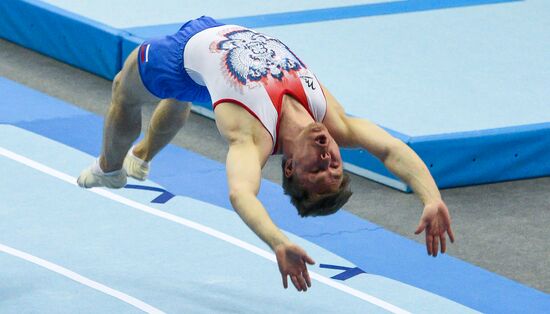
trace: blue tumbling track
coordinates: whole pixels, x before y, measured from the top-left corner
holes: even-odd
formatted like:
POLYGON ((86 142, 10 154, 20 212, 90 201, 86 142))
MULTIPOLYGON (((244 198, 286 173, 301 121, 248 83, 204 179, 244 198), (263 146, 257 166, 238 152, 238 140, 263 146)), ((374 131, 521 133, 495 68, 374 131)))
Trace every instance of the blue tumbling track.
MULTIPOLYGON (((512 313, 517 312, 544 313, 550 306, 550 299, 548 295, 444 254, 435 259, 426 256, 424 246, 387 231, 376 225, 343 211, 330 217, 310 219, 302 219, 298 217, 279 186, 264 180, 259 198, 265 205, 276 224, 297 237, 315 244, 351 262, 362 271, 356 270, 340 276, 351 284, 364 273, 379 276, 421 289, 476 310, 489 313, 512 313)), ((80 157, 69 169, 66 165, 74 163, 69 155, 79 155, 75 153, 59 153, 39 146, 37 140, 31 140, 36 147, 28 148, 24 138, 30 136, 22 134, 14 136, 3 131, 2 141, 8 141, 15 136, 19 139, 15 148, 38 155, 47 153, 56 164, 63 165, 75 177, 79 169, 99 153, 102 125, 102 118, 8 80, 0 78, 0 94, 5 95, 0 101, 0 123, 10 125, 39 135, 87 154, 87 158, 80 157)), ((138 195, 144 201, 176 213, 182 210, 188 212, 182 205, 176 205, 179 197, 183 196, 231 210, 228 200, 224 165, 175 146, 168 146, 155 161, 151 179, 160 185, 152 187, 158 190, 150 192, 127 189, 126 195, 138 195), (159 193, 163 195, 163 201, 158 200, 159 193), (170 193, 160 193, 162 189, 170 193)), ((16 233, 0 237, 25 246, 25 239, 33 239, 30 233, 16 233)), ((354 267, 328 263, 323 270, 336 275, 341 273, 330 269, 341 266, 354 267)), ((211 211, 213 216, 216 210, 208 210, 197 216, 207 220, 211 211)), ((18 212, 10 211, 6 208, 0 208, 6 217, 18 212)), ((33 203, 23 202, 21 206, 34 210, 33 203)), ((72 192, 65 191, 65 199, 72 199, 72 192)), ((75 207, 74 217, 69 219, 76 219, 79 214, 75 207)), ((229 225, 243 225, 236 220, 229 225)), ((55 223, 61 229, 63 220, 55 223)), ((25 193, 43 193, 29 190, 25 193)), ((75 198, 70 204, 79 203, 75 198)), ((106 224, 112 220, 107 216, 106 224)), ((24 215, 16 220, 26 219, 24 215)), ((74 263, 75 268, 82 267, 74 263)), ((232 263, 228 260, 221 263, 232 263)), ((186 258, 184 253, 180 259, 186 258)))

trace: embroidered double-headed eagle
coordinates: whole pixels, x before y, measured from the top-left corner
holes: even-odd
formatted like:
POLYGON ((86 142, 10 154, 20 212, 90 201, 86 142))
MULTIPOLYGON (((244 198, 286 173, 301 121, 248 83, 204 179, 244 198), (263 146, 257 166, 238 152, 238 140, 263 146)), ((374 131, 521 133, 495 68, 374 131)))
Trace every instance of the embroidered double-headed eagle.
POLYGON ((226 74, 239 85, 243 85, 253 87, 259 82, 272 77, 280 81, 284 78, 285 73, 292 73, 306 67, 281 41, 247 29, 239 29, 228 32, 222 35, 227 39, 212 43, 211 48, 212 52, 223 52, 222 65, 226 74))

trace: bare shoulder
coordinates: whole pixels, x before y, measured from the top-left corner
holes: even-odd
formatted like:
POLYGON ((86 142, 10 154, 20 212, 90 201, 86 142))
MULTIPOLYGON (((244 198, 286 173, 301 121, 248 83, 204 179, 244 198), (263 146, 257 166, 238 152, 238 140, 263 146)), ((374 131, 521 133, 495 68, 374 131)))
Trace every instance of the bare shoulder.
POLYGON ((270 134, 263 126, 260 121, 253 116, 245 109, 233 103, 228 102, 218 104, 215 109, 215 118, 217 127, 220 133, 230 145, 245 142, 250 142, 257 147, 261 156, 265 156, 266 161, 271 153, 273 142, 270 134))
POLYGON ((351 146, 350 138, 351 134, 350 132, 349 119, 345 112, 344 108, 342 106, 337 100, 329 91, 326 87, 322 86, 327 102, 327 111, 323 123, 327 128, 332 136, 340 146, 351 146))
POLYGON ((327 113, 323 122, 339 145, 343 147, 361 147, 366 149, 370 152, 379 157, 385 156, 389 149, 397 146, 402 143, 392 136, 386 131, 379 126, 367 119, 347 116, 342 106, 328 90, 324 89, 327 100, 327 113))

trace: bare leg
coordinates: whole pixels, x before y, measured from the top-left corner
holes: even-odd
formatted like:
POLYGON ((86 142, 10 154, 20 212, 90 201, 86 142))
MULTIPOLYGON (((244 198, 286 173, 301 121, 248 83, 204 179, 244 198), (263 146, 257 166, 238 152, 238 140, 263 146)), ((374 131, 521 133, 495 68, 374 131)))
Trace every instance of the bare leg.
POLYGON ((102 153, 100 157, 100 165, 102 170, 106 172, 114 171, 122 168, 123 161, 125 156, 132 144, 140 134, 141 128, 141 104, 157 100, 157 98, 150 94, 143 85, 140 79, 137 61, 137 49, 128 58, 122 70, 115 78, 113 82, 112 101, 105 123, 104 130, 102 153))
POLYGON ((104 186, 112 188, 120 188, 126 184, 126 174, 122 167, 124 158, 131 145, 139 135, 141 127, 141 104, 151 102, 157 102, 159 99, 150 94, 143 85, 140 78, 137 61, 137 48, 130 55, 126 61, 122 70, 118 73, 113 82, 111 105, 105 120, 102 151, 98 162, 83 171, 77 181, 80 186, 88 188, 99 186, 104 186))
POLYGON ((147 132, 143 140, 139 142, 127 156, 124 161, 124 168, 129 176, 142 181, 147 178, 149 171, 149 163, 160 150, 166 146, 183 126, 189 115, 191 106, 190 103, 182 102, 172 99, 165 99, 160 102, 154 112, 147 132))
POLYGON ((160 102, 153 114, 148 130, 144 139, 137 144, 132 153, 137 157, 148 162, 152 160, 155 155, 170 142, 185 123, 190 113, 191 103, 177 101, 174 99, 165 99, 160 102))

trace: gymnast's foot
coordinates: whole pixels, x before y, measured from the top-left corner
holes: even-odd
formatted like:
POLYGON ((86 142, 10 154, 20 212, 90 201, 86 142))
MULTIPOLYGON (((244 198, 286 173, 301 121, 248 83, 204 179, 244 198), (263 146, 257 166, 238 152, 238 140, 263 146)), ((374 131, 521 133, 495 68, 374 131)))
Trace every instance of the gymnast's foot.
POLYGON ((114 171, 105 173, 99 166, 99 157, 92 165, 82 171, 77 181, 78 185, 83 188, 102 187, 106 187, 116 189, 121 188, 125 186, 127 181, 127 174, 124 168, 114 171))
POLYGON ((127 175, 138 180, 143 181, 147 178, 149 171, 149 162, 143 160, 138 157, 133 153, 134 147, 132 147, 128 152, 126 156, 123 164, 123 168, 126 171, 127 175))

